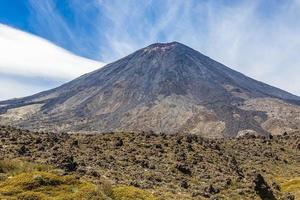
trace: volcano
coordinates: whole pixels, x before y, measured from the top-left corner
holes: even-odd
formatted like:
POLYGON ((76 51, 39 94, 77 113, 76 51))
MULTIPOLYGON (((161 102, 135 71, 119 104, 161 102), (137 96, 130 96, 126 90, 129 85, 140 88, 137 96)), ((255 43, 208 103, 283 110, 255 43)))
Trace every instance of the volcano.
POLYGON ((177 42, 170 43, 156 43, 135 52, 121 59, 95 71, 82 76, 57 88, 24 98, 9 100, 0 102, 0 120, 2 125, 10 125, 33 130, 38 130, 76 132, 146 132, 150 131, 169 134, 184 133, 191 133, 211 138, 234 137, 244 135, 248 133, 260 135, 278 134, 300 130, 300 97, 250 78, 219 63, 191 48, 177 42))

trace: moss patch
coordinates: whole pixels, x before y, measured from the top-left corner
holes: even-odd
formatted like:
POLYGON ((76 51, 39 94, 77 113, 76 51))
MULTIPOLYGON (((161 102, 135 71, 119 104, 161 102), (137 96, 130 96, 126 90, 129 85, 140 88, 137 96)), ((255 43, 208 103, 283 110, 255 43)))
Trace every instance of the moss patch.
POLYGON ((18 197, 18 199, 33 199, 31 200, 40 199, 79 199, 104 199, 104 196, 100 190, 93 184, 81 181, 71 176, 60 176, 53 173, 45 172, 27 172, 9 178, 0 184, 0 197, 5 198, 14 197, 18 197))
POLYGON ((300 199, 300 177, 296 177, 298 178, 291 179, 282 183, 281 186, 282 191, 285 192, 289 192, 293 194, 294 196, 295 194, 296 199, 300 199))
POLYGON ((120 186, 112 189, 112 195, 113 199, 118 200, 130 200, 134 199, 139 200, 159 200, 150 193, 145 191, 131 186, 120 186))
POLYGON ((53 168, 25 162, 18 160, 2 160, 0 163, 1 174, 6 178, 0 180, 0 199, 15 200, 72 200, 76 199, 85 200, 156 200, 156 198, 150 193, 134 187, 128 186, 114 186, 108 185, 102 186, 98 186, 92 183, 78 179, 74 176, 70 175, 63 176, 56 173, 53 168))

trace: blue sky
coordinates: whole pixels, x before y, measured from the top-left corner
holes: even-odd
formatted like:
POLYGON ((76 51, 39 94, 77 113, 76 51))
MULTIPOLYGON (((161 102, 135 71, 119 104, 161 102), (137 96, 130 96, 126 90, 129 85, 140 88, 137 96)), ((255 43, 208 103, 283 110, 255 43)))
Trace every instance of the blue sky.
MULTIPOLYGON (((51 76, 42 73, 24 74, 11 72, 17 70, 2 69, 0 60, 0 76, 15 82, 24 83, 31 79, 29 88, 33 88, 39 81, 43 86, 24 93, 7 95, 5 98, 30 94, 30 93, 56 86, 73 78, 81 73, 87 72, 128 54, 138 49, 155 42, 163 42, 178 41, 186 44, 222 63, 249 76, 276 86, 296 94, 300 95, 300 82, 297 77, 300 72, 300 59, 298 55, 300 51, 300 0, 205 0, 90 0, 84 1, 80 0, 0 0, 0 23, 6 26, 2 29, 11 28, 31 34, 30 38, 43 39, 49 44, 49 51, 45 52, 45 59, 52 49, 51 44, 56 45, 59 50, 66 50, 65 54, 75 55, 82 65, 76 66, 78 70, 73 76, 56 77, 55 69, 59 75, 64 65, 53 67, 51 76), (85 66, 87 62, 91 62, 93 67, 85 66)), ((29 44, 28 51, 36 52, 29 44)), ((30 69, 29 64, 23 68, 30 69)), ((20 31, 17 35, 22 35, 20 31)))
POLYGON ((218 0, 213 1, 195 0, 189 0, 185 1, 181 0, 126 0, 122 1, 118 0, 45 0, 41 1, 31 0, 0 0, 0 22, 45 38, 58 45, 79 55, 94 59, 108 62, 120 57, 116 54, 112 55, 106 55, 116 51, 113 47, 109 38, 111 33, 119 32, 125 38, 119 37, 121 42, 129 42, 125 40, 134 40, 132 44, 127 44, 136 48, 140 48, 151 43, 158 42, 167 42, 171 40, 181 40, 184 42, 193 44, 189 40, 176 36, 182 33, 188 37, 197 37, 194 33, 198 33, 204 39, 209 27, 208 21, 211 14, 212 10, 223 12, 230 9, 237 10, 244 6, 249 6, 249 10, 255 7, 257 16, 261 21, 269 21, 276 16, 277 11, 294 3, 289 0, 266 0, 262 1, 218 0), (191 30, 184 30, 185 26, 196 26, 191 30), (177 35, 172 35, 174 31, 177 35), (129 34, 131 38, 126 38, 129 34))

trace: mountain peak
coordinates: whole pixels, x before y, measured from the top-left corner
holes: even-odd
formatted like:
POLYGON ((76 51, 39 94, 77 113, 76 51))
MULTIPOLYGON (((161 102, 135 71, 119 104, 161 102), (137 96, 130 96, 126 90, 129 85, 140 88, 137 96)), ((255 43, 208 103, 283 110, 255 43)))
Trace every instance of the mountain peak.
POLYGON ((175 42, 163 43, 155 43, 150 45, 145 48, 144 49, 145 52, 152 52, 154 51, 163 52, 174 49, 181 48, 189 48, 183 44, 182 44, 178 42, 174 41, 175 42))
POLYGON ((101 132, 120 131, 129 131, 136 132, 149 131, 170 133, 185 132, 200 134, 207 137, 222 137, 235 136, 250 132, 255 132, 264 136, 270 133, 279 134, 285 130, 291 130, 295 127, 300 127, 298 121, 293 119, 300 115, 300 107, 296 109, 295 105, 284 103, 296 102, 300 103, 300 98, 281 90, 254 80, 223 65, 207 57, 187 46, 177 42, 155 43, 96 71, 83 76, 55 89, 22 99, 0 102, 0 119, 1 123, 17 125, 30 129, 37 129, 44 128, 48 130, 81 131, 97 131, 101 132), (286 109, 285 113, 272 114, 282 108, 286 109), (278 116, 282 120, 277 124, 278 116))
POLYGON ((185 45, 176 41, 172 41, 174 42, 159 43, 154 43, 150 45, 147 47, 145 48, 152 47, 167 47, 174 46, 172 47, 177 46, 185 46, 185 45))

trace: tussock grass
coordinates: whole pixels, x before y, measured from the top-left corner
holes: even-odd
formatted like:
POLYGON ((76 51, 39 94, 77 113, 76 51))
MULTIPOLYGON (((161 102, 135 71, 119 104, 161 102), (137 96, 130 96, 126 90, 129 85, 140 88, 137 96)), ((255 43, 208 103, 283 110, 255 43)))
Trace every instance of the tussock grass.
POLYGON ((15 175, 21 173, 35 171, 48 171, 54 168, 48 166, 48 165, 32 163, 16 159, 3 159, 5 160, 0 160, 0 173, 10 175, 15 175))
POLYGON ((10 198, 17 197, 17 199, 35 199, 39 200, 54 199, 52 200, 61 199, 104 199, 105 194, 93 184, 87 182, 81 181, 72 176, 61 176, 53 173, 47 172, 37 172, 28 172, 19 174, 7 179, 0 184, 0 197, 5 198, 10 198))
POLYGON ((158 200, 158 199, 148 192, 145 191, 131 186, 120 186, 112 189, 112 196, 114 200, 130 200, 134 199, 141 200, 158 200))
POLYGON ((15 200, 13 199, 24 200, 78 200, 76 199, 85 200, 156 200, 156 198, 150 193, 134 187, 128 186, 113 186, 109 184, 106 184, 102 186, 98 186, 92 183, 78 179, 74 176, 70 175, 62 175, 56 174, 53 168, 42 165, 29 163, 18 160, 2 160, 0 163, 0 174, 7 176, 4 179, 0 180, 0 199, 15 200))
POLYGON ((300 177, 296 177, 298 178, 295 178, 285 181, 281 184, 281 188, 283 192, 289 192, 296 196, 295 197, 296 199, 300 199, 300 177))

